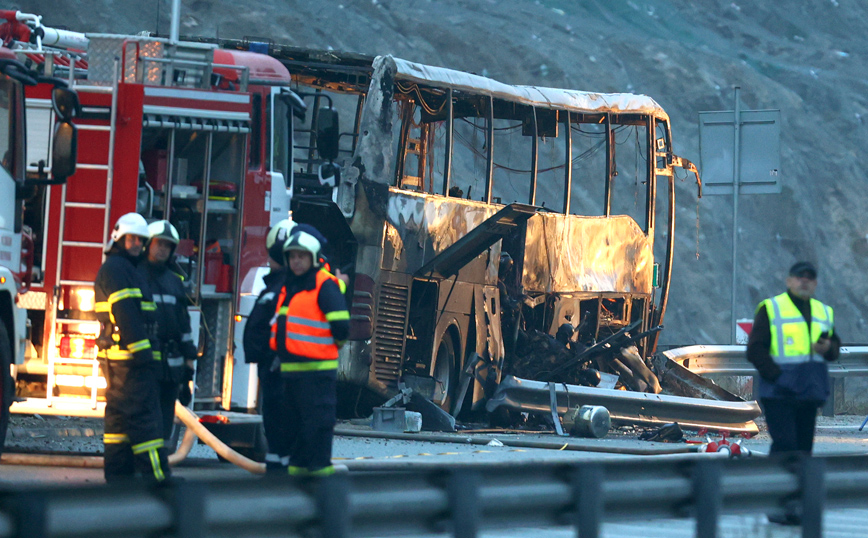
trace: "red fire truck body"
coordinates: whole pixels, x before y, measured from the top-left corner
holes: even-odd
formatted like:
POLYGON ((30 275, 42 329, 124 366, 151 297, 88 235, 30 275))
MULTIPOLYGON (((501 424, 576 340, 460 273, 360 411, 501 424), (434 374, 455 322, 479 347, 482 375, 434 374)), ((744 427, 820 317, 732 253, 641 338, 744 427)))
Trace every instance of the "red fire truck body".
MULTIPOLYGON (((137 211, 149 220, 170 219, 182 236, 176 252, 180 270, 186 273, 195 333, 201 322, 200 358, 196 380, 198 408, 253 407, 249 401, 232 402, 233 372, 245 384, 251 369, 244 366, 235 344, 241 295, 253 293, 255 280, 267 264, 264 243, 269 226, 289 214, 284 172, 290 167, 278 161, 289 149, 271 150, 270 142, 287 138, 274 132, 283 122, 279 114, 289 106, 281 96, 289 93, 290 76, 284 65, 269 56, 243 51, 221 50, 212 45, 148 37, 88 34, 86 53, 22 47, 18 54, 69 79, 80 98, 78 169, 67 185, 48 186, 34 193, 25 203, 25 223, 32 228, 35 243, 31 290, 19 296, 19 304, 28 310, 30 341, 16 373, 20 401, 11 406, 13 412, 100 416, 104 405, 101 397, 105 384, 95 359, 97 324, 93 309, 93 280, 102 262, 111 226, 122 214, 137 211)), ((50 153, 47 136, 54 118, 46 109, 50 88, 42 84, 27 92, 27 106, 32 118, 28 140, 31 164, 50 153)), ((240 397, 250 399, 246 386, 240 397)))

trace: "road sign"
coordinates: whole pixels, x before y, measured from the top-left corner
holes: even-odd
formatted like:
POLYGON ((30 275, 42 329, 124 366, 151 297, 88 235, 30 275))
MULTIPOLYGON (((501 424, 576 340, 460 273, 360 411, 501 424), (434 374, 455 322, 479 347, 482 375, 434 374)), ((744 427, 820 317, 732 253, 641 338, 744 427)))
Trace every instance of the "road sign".
POLYGON ((748 339, 752 329, 753 319, 738 319, 736 323, 736 344, 747 344, 748 339))
POLYGON ((703 193, 710 195, 733 195, 732 238, 731 343, 737 343, 735 314, 736 310, 738 203, 739 194, 772 194, 781 192, 780 155, 780 110, 742 111, 739 95, 740 86, 734 86, 734 111, 700 112, 700 144, 701 172, 704 179, 703 193))
POLYGON ((781 116, 779 110, 740 110, 740 122, 739 147, 736 155, 734 144, 735 136, 734 111, 700 112, 700 166, 703 182, 703 195, 729 195, 733 194, 735 156, 737 155, 739 178, 735 178, 740 194, 775 194, 781 192, 780 152, 780 130, 781 116))

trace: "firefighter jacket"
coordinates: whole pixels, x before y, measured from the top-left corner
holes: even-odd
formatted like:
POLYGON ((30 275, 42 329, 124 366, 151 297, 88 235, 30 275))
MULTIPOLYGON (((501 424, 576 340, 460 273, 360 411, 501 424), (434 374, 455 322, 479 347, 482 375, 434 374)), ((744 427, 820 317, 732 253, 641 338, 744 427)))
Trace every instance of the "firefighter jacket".
POLYGON ((159 340, 165 366, 174 370, 184 366, 184 361, 197 359, 197 350, 193 343, 193 337, 190 317, 187 308, 187 298, 181 277, 170 270, 165 263, 151 263, 147 259, 138 264, 137 270, 147 283, 156 305, 157 325, 157 339, 159 340))
POLYGON ((291 375, 303 372, 336 370, 338 365, 338 351, 349 334, 349 315, 344 298, 336 278, 324 270, 313 268, 302 276, 296 276, 288 270, 286 280, 278 295, 271 328, 270 348, 278 353, 281 363, 281 373, 291 375))
POLYGON ((287 270, 282 267, 269 273, 263 277, 265 287, 250 312, 244 328, 243 339, 244 354, 246 363, 253 363, 266 362, 270 364, 275 356, 275 352, 270 348, 271 325, 275 312, 275 307, 280 291, 284 284, 287 270))
POLYGON ((152 364, 151 360, 160 360, 161 356, 155 338, 155 312, 156 308, 146 282, 136 270, 135 259, 116 247, 110 253, 98 272, 94 283, 96 316, 101 326, 98 342, 100 357, 112 360, 131 360, 138 364, 152 364))
POLYGON ((829 394, 829 385, 827 361, 835 360, 839 355, 840 340, 834 329, 834 313, 832 308, 814 299, 803 300, 786 292, 760 303, 748 343, 748 360, 756 366, 760 374, 759 391, 760 398, 787 398, 820 402, 825 401, 829 394), (812 345, 820 339, 822 334, 832 340, 832 347, 823 357, 812 351, 812 345))

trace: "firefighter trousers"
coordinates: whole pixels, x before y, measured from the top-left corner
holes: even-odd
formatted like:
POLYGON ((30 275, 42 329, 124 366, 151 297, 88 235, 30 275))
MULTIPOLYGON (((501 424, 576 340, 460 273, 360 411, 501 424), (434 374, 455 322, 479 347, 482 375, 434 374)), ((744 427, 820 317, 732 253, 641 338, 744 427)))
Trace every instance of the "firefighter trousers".
MULTIPOLYGON (((180 390, 180 384, 172 380, 163 380, 159 382, 160 393, 161 429, 163 439, 167 442, 173 438, 173 434, 175 413, 175 401, 177 400, 180 390)), ((176 447, 171 447, 167 446, 168 453, 173 453, 176 447)))
POLYGON ((284 384, 279 371, 272 368, 272 361, 263 360, 257 364, 261 395, 261 411, 264 430, 268 448, 265 458, 266 472, 286 474, 289 463, 289 449, 286 444, 287 436, 284 430, 285 426, 284 414, 282 410, 284 384))
MULTIPOLYGON (((160 403, 162 432, 163 438, 166 443, 167 453, 171 454, 176 450, 177 446, 169 446, 170 439, 177 443, 177 439, 173 438, 173 434, 175 423, 175 403, 178 398, 181 388, 182 383, 184 366, 169 366, 165 364, 162 367, 162 373, 159 377, 159 401, 160 403)), ((163 360, 171 361, 174 357, 168 357, 164 356, 163 360)))
POLYGON ((296 373, 283 377, 283 435, 290 454, 288 471, 290 475, 325 475, 334 473, 331 463, 333 432, 336 421, 336 370, 329 371, 296 373))
POLYGON ((159 363, 149 364, 137 364, 130 360, 109 360, 104 362, 108 381, 106 397, 104 447, 105 457, 104 475, 107 483, 132 478, 138 474, 148 481, 161 482, 171 475, 163 439, 159 397, 158 374, 159 363))

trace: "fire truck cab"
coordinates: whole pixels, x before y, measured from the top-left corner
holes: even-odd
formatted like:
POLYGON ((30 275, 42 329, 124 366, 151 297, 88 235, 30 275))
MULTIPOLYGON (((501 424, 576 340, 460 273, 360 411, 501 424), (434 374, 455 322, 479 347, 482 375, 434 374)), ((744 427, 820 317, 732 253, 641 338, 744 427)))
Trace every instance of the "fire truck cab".
MULTIPOLYGON (((93 280, 102 262, 111 226, 122 215, 135 210, 149 221, 167 219, 178 229, 181 240, 176 250, 176 270, 184 275, 195 336, 201 326, 194 403, 197 409, 255 408, 255 376, 240 355, 241 308, 257 290, 258 277, 267 269, 265 238, 270 225, 288 216, 289 147, 272 149, 272 140, 289 140, 293 112, 299 114, 304 103, 289 90, 290 74, 278 60, 254 52, 217 49, 216 45, 136 35, 90 34, 81 38, 87 49, 51 51, 22 44, 17 53, 46 73, 66 77, 80 97, 78 170, 68 185, 46 185, 27 193, 23 222, 34 231, 32 285, 17 301, 27 310, 30 335, 16 378, 19 401, 12 406, 13 412, 101 416, 105 383, 96 360, 97 321, 94 312, 93 280), (240 389, 233 396, 233 380, 240 389)), ((40 85, 27 92, 28 113, 35 117, 27 140, 32 162, 51 148, 44 134, 52 126, 47 87, 40 85)))

